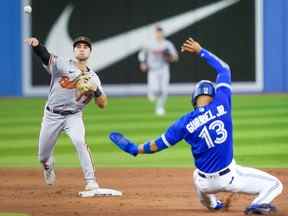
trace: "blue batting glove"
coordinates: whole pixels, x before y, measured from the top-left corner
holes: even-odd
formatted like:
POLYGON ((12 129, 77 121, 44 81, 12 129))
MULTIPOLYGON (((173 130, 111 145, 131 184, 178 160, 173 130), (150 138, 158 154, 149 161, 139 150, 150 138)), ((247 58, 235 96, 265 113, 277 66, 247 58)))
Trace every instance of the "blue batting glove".
POLYGON ((115 144, 122 150, 134 156, 137 156, 138 152, 139 154, 138 147, 135 143, 132 142, 123 135, 121 133, 115 132, 111 132, 109 136, 110 140, 115 144))

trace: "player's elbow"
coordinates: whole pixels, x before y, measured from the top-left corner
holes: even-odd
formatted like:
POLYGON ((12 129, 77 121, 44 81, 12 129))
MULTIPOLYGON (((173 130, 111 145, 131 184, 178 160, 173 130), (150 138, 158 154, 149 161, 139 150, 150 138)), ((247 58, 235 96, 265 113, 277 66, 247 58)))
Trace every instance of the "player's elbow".
POLYGON ((231 74, 231 70, 229 65, 227 63, 226 70, 227 70, 229 74, 231 74))
POLYGON ((229 66, 230 65, 226 65, 228 66, 226 72, 227 74, 227 78, 228 76, 231 81, 231 70, 229 66))
POLYGON ((225 74, 226 77, 230 77, 231 79, 231 70, 229 65, 227 64, 224 65, 223 64, 221 68, 219 68, 218 73, 223 74, 223 77, 225 74))
POLYGON ((223 72, 224 70, 224 74, 225 73, 229 76, 231 76, 231 71, 229 65, 227 65, 226 67, 225 65, 223 72))
POLYGON ((222 62, 221 65, 225 71, 229 72, 230 73, 231 73, 230 64, 229 66, 226 62, 222 62))

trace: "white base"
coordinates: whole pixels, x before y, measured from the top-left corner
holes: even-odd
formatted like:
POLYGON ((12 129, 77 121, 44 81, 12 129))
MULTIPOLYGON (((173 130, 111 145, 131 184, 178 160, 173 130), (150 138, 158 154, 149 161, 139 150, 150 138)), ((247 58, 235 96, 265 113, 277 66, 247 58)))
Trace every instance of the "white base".
POLYGON ((79 192, 79 196, 82 197, 90 197, 107 196, 122 196, 122 192, 120 191, 115 190, 111 189, 102 188, 98 188, 98 189, 86 191, 83 191, 79 192))

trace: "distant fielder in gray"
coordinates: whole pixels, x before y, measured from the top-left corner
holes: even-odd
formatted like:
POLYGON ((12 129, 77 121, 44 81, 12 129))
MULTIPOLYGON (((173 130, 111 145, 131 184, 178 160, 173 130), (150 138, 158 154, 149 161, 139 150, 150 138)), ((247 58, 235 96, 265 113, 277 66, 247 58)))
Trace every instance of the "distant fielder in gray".
POLYGON ((178 55, 173 43, 165 38, 163 30, 160 26, 156 26, 155 31, 155 40, 151 41, 143 47, 143 49, 139 52, 138 59, 140 63, 140 71, 147 72, 148 92, 148 98, 151 102, 155 102, 155 114, 160 116, 165 115, 165 105, 168 94, 168 88, 170 80, 170 71, 169 64, 178 60, 178 55))
POLYGON ((54 146, 62 130, 69 136, 77 151, 86 183, 85 190, 95 190, 99 188, 94 172, 94 168, 92 158, 88 146, 85 141, 85 130, 82 115, 82 110, 89 102, 94 97, 96 105, 100 108, 104 108, 108 102, 104 92, 99 78, 96 73, 87 66, 87 62, 92 50, 90 39, 82 36, 74 40, 73 49, 76 60, 65 60, 60 57, 50 54, 45 47, 41 44, 37 38, 29 38, 24 41, 32 47, 34 52, 41 60, 46 67, 51 76, 49 95, 44 110, 39 140, 39 151, 38 153, 39 159, 43 165, 44 173, 44 179, 48 185, 54 185, 56 178, 54 168, 53 152, 54 146))

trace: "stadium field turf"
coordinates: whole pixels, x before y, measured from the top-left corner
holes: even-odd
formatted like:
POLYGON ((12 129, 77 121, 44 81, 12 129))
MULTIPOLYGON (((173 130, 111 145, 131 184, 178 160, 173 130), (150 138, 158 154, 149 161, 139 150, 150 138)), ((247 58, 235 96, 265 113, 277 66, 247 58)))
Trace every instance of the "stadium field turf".
MULTIPOLYGON (((181 142, 167 150, 153 155, 146 155, 135 158, 120 151, 107 139, 110 131, 120 131, 133 140, 139 143, 156 138, 163 133, 171 123, 183 114, 192 110, 189 96, 169 96, 167 106, 167 115, 163 117, 156 117, 153 112, 153 105, 147 101, 146 97, 110 97, 108 106, 106 110, 100 110, 90 103, 84 111, 84 117, 87 142, 91 149, 97 167, 193 167, 193 161, 188 144, 181 142)), ((271 168, 276 167, 288 167, 288 94, 275 94, 267 95, 234 95, 233 100, 234 134, 234 142, 235 158, 238 163, 242 165, 271 168)), ((0 167, 35 167, 39 166, 37 159, 37 145, 45 98, 0 98, 0 167)), ((67 136, 63 133, 56 144, 55 153, 56 162, 58 167, 80 167, 77 155, 72 144, 67 136)))

